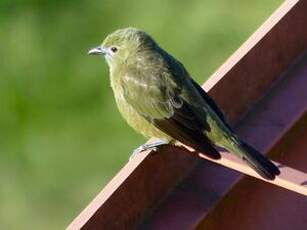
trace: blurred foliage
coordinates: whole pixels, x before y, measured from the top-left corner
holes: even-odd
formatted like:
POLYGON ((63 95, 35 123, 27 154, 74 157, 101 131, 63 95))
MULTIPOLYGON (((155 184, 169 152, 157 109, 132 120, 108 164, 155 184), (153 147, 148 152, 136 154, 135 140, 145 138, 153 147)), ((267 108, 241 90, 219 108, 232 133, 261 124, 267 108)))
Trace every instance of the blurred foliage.
POLYGON ((238 0, 230 1, 226 0, 156 1, 125 1, 111 0, 99 1, 71 0, 67 1, 27 0, 0 0, 0 181, 0 229, 63 229, 85 206, 102 187, 126 162, 131 151, 145 140, 134 133, 121 118, 115 106, 109 83, 107 65, 99 58, 86 56, 87 50, 100 43, 109 32, 121 27, 134 26, 146 30, 165 48, 184 63, 194 78, 201 83, 238 48, 248 37, 280 4, 282 0, 258 0, 250 1, 238 0))

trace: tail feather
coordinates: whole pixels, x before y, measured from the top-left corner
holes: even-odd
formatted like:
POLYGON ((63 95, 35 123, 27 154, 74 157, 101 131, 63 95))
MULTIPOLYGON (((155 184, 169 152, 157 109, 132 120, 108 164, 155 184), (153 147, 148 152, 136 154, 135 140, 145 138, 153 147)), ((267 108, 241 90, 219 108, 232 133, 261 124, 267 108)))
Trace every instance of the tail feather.
POLYGON ((240 152, 243 152, 242 157, 243 160, 259 174, 263 177, 269 180, 274 180, 276 175, 280 174, 279 168, 259 152, 255 149, 249 145, 241 141, 240 144, 240 152))

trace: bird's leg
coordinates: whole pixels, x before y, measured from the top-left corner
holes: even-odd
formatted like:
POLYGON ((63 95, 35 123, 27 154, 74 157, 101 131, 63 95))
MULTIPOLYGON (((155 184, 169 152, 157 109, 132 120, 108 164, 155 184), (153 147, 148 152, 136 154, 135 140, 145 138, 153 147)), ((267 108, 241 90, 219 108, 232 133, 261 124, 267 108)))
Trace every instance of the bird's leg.
POLYGON ((150 143, 143 144, 134 150, 130 157, 129 156, 129 160, 133 159, 135 156, 143 151, 148 150, 157 151, 158 149, 158 147, 169 144, 169 141, 158 139, 156 139, 156 140, 150 143))

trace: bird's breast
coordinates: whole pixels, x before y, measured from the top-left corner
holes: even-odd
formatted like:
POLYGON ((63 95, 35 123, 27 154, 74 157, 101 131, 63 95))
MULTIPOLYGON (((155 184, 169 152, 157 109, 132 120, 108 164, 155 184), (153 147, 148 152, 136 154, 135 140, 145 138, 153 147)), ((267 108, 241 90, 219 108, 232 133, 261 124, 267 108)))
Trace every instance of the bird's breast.
POLYGON ((123 117, 132 128, 146 137, 149 138, 153 137, 161 139, 170 140, 171 138, 167 135, 158 129, 152 124, 149 122, 134 109, 127 101, 124 96, 124 90, 122 84, 116 79, 112 79, 112 76, 111 78, 111 85, 115 98, 116 103, 118 108, 120 112, 123 117))

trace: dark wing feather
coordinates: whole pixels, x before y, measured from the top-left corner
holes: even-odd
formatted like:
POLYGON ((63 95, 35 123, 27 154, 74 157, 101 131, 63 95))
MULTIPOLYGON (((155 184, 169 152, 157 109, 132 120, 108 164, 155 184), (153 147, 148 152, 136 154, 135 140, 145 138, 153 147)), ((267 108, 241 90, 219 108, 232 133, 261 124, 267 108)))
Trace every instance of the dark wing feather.
POLYGON ((149 119, 155 126, 170 136, 184 144, 188 145, 192 147, 196 150, 204 153, 210 157, 214 159, 218 159, 221 157, 219 153, 213 146, 211 142, 207 137, 203 134, 204 126, 193 114, 193 112, 189 108, 189 106, 185 101, 180 108, 176 109, 171 117, 162 119, 149 119))
POLYGON ((167 71, 163 71, 155 72, 155 70, 144 70, 140 76, 140 72, 134 71, 132 69, 123 77, 122 82, 124 90, 124 96, 128 103, 142 116, 159 129, 168 135, 184 144, 188 145, 199 151, 203 152, 212 158, 216 159, 220 158, 220 154, 213 146, 213 145, 203 133, 204 129, 206 128, 204 123, 195 116, 195 113, 191 107, 180 95, 181 90, 179 85, 169 81, 171 77, 167 71), (165 76, 160 76, 162 72, 165 76))

